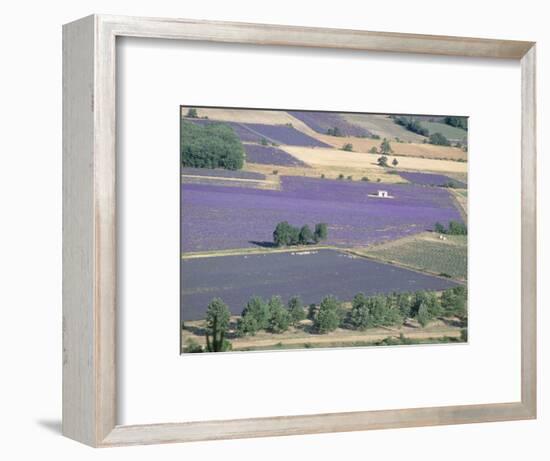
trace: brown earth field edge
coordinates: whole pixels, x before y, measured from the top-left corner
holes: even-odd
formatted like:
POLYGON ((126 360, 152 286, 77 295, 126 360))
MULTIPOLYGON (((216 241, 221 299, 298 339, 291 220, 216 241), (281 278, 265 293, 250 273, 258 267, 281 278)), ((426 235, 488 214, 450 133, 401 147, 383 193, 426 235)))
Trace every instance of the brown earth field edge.
MULTIPOLYGON (((274 346, 280 347, 307 344, 312 345, 337 344, 343 346, 358 342, 367 343, 379 341, 389 338, 400 338, 401 334, 405 339, 421 340, 436 339, 445 337, 459 339, 461 335, 461 327, 450 318, 445 321, 437 320, 422 328, 413 322, 409 322, 400 328, 390 327, 377 327, 363 331, 342 329, 340 328, 333 332, 324 334, 309 333, 300 329, 292 328, 284 333, 276 334, 260 331, 255 336, 235 337, 229 336, 233 351, 244 350, 274 346)), ((187 323, 182 332, 182 345, 184 346, 189 339, 193 339, 197 343, 204 347, 206 343, 204 335, 204 321, 194 321, 187 323)), ((236 325, 238 317, 234 316, 231 324, 236 325)), ((303 322, 309 324, 312 322, 307 320, 303 322)))

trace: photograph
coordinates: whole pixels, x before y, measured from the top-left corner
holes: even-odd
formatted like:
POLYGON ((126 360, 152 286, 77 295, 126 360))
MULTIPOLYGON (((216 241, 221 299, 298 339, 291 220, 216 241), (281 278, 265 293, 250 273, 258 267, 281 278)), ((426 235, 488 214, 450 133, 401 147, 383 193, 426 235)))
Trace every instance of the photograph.
POLYGON ((183 105, 179 107, 180 130, 180 353, 293 350, 300 349, 468 343, 468 117, 463 115, 397 114, 193 106, 183 105))

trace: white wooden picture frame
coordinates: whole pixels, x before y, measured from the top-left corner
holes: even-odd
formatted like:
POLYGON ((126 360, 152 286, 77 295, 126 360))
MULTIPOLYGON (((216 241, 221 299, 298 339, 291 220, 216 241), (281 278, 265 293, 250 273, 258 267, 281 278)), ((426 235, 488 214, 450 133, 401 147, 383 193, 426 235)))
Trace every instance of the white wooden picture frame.
POLYGON ((95 447, 254 437, 512 420, 533 419, 536 415, 536 150, 535 43, 530 42, 268 25, 187 20, 120 17, 93 15, 65 25, 63 29, 63 435, 95 447), (521 219, 521 400, 516 402, 322 414, 127 426, 117 424, 116 346, 117 288, 116 215, 116 37, 137 37, 360 50, 511 59, 520 61, 522 70, 521 219))

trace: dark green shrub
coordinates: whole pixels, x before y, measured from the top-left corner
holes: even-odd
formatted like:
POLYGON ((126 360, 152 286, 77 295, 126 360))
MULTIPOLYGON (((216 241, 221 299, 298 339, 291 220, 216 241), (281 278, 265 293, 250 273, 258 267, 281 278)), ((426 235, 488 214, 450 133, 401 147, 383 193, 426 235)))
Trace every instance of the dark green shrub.
POLYGON ((332 296, 327 296, 322 300, 317 314, 314 321, 314 328, 320 333, 327 333, 338 328, 342 319, 341 318, 341 310, 339 301, 332 296))
POLYGON ((292 297, 288 303, 288 308, 290 315, 291 321, 294 326, 298 325, 300 322, 306 318, 306 315, 303 304, 299 297, 292 297))
POLYGON ((289 311, 284 305, 280 297, 275 296, 270 299, 268 303, 269 315, 268 326, 268 330, 273 333, 281 333, 285 331, 289 328, 291 321, 291 316, 289 311))

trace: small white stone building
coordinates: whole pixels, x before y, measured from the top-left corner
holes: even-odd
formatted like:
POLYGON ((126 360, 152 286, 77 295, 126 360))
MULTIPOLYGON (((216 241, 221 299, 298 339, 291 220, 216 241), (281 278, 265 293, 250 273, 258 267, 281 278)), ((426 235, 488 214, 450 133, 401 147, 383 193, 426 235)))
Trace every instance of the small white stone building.
POLYGON ((394 196, 389 195, 388 191, 382 190, 378 190, 376 194, 368 194, 369 197, 375 198, 390 199, 394 198, 394 196))

